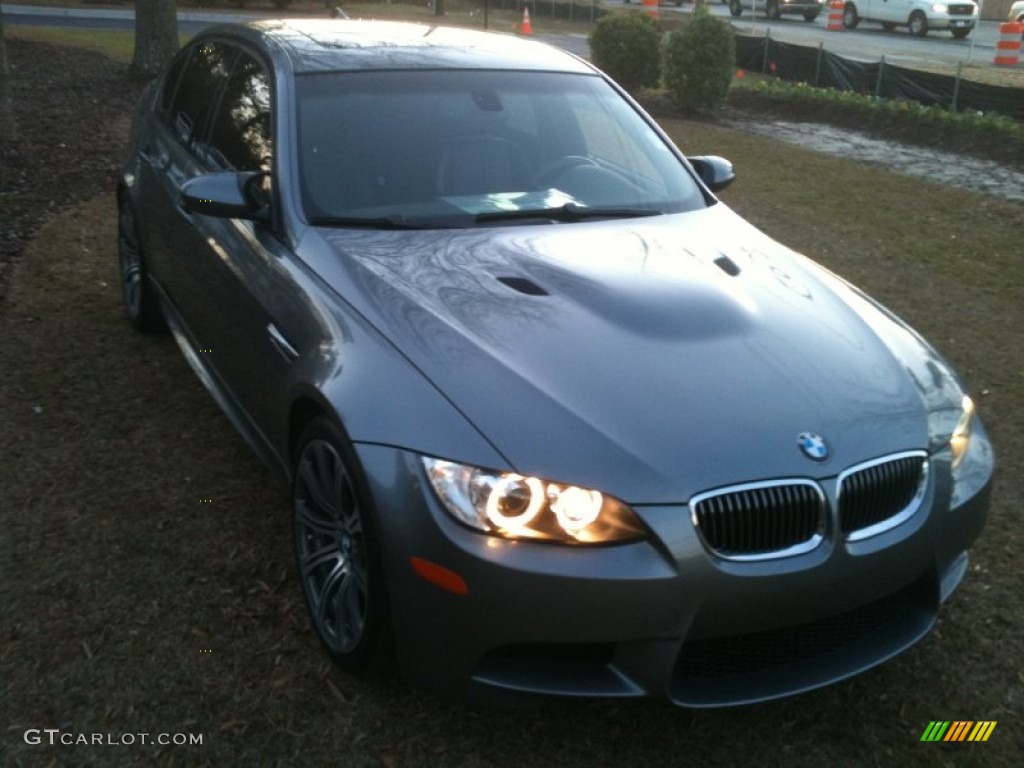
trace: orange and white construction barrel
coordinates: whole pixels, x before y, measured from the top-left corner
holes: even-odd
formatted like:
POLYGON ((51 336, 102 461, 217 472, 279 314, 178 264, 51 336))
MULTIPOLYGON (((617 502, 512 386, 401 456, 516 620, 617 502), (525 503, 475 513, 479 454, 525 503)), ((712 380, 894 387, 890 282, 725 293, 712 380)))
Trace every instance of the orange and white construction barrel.
POLYGON ((1000 66, 1015 66, 1020 62, 1021 42, 1021 36, 1024 24, 1017 22, 1005 22, 1000 27, 1000 36, 996 44, 994 64, 1000 66))
POLYGON ((828 12, 826 26, 826 30, 831 31, 842 31, 844 28, 843 21, 845 4, 843 0, 831 0, 828 12))

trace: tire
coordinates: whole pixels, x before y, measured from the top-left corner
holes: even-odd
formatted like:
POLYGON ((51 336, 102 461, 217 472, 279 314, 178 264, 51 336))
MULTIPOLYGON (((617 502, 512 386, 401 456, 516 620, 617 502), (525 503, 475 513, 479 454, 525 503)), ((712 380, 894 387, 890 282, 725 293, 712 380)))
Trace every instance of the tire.
POLYGON ((733 17, 740 17, 743 12, 743 8, 741 4, 740 0, 728 0, 729 10, 733 17))
POLYGON ((908 23, 910 34, 919 37, 925 37, 928 33, 928 24, 927 19, 923 13, 919 11, 914 11, 909 18, 908 23))
POLYGON ((961 40, 965 39, 969 35, 972 30, 970 29, 952 29, 951 32, 954 39, 961 40))
POLYGON ((843 19, 843 27, 847 29, 855 29, 859 23, 860 19, 855 6, 853 3, 848 3, 844 6, 843 19))
POLYGON ((821 12, 815 11, 808 11, 803 14, 803 17, 806 22, 813 22, 817 19, 821 12))
POLYGON ((891 31, 895 29, 897 25, 892 22, 881 22, 882 29, 887 31, 891 31))
POLYGON ((766 7, 766 14, 769 20, 777 20, 781 18, 781 14, 778 3, 778 0, 768 0, 766 7))
POLYGON ((387 627, 388 612, 379 553, 374 532, 373 509, 362 473, 348 439, 334 422, 322 416, 313 419, 298 440, 292 487, 294 544, 299 578, 314 630, 327 652, 339 666, 352 671, 365 671, 386 660, 390 633, 387 627))
POLYGON ((128 318, 134 328, 145 333, 155 333, 167 329, 158 298, 149 278, 134 209, 126 192, 121 192, 118 197, 118 266, 123 305, 128 318))

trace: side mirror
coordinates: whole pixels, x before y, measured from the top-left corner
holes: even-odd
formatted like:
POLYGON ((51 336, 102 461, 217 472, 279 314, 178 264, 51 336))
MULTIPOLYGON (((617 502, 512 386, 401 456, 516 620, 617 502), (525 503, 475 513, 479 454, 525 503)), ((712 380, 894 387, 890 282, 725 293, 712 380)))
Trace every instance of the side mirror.
POLYGON ((269 195, 265 187, 270 175, 263 171, 247 172, 234 172, 230 171, 206 174, 191 179, 182 186, 179 202, 186 211, 219 218, 236 218, 257 221, 270 221, 268 207, 269 195))
POLYGON ((706 186, 713 192, 717 192, 725 188, 735 180, 736 176, 731 161, 718 156, 693 156, 688 159, 706 186))

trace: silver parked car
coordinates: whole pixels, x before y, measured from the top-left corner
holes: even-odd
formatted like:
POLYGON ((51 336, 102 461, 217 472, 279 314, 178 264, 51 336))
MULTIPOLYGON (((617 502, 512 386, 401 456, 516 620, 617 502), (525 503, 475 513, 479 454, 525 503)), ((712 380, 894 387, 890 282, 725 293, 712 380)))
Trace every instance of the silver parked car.
POLYGON ((622 90, 584 60, 531 40, 430 26, 325 20, 264 22, 216 28, 194 38, 142 100, 134 125, 131 154, 118 183, 120 261, 127 317, 141 330, 170 329, 190 363, 243 435, 290 486, 297 572, 315 630, 333 659, 354 670, 394 656, 409 679, 458 695, 525 694, 663 698, 684 706, 715 706, 773 699, 831 683, 881 663, 922 639, 967 570, 967 551, 984 526, 993 461, 990 443, 957 376, 935 350, 892 314, 840 278, 765 236, 714 196, 734 176, 727 160, 685 156, 622 90))

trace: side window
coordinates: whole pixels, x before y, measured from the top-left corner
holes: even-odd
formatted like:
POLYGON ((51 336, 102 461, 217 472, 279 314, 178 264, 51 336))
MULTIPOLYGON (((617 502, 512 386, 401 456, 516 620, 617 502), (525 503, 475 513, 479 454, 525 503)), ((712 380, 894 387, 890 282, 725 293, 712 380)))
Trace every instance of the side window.
POLYGON ((168 116, 173 131, 179 140, 191 148, 201 136, 219 89, 227 79, 236 49, 224 44, 207 42, 194 46, 184 70, 168 116))
POLYGON ((164 79, 160 99, 159 108, 160 114, 165 117, 169 115, 178 84, 184 67, 189 57, 189 51, 186 50, 177 55, 172 62, 164 79))
POLYGON ((241 171, 260 170, 269 170, 272 147, 271 89, 268 73, 255 58, 246 53, 241 52, 227 82, 214 119, 209 141, 212 150, 211 157, 219 165, 241 171))

